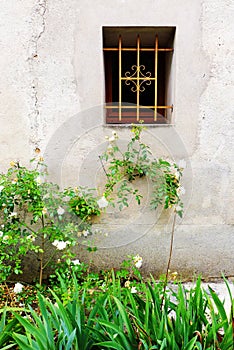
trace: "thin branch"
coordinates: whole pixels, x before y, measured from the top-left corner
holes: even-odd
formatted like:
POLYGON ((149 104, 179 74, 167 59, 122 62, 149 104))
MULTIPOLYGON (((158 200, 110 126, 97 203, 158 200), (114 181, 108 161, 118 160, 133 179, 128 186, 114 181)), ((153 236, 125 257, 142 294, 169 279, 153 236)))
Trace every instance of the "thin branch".
POLYGON ((109 182, 109 177, 107 172, 104 166, 101 156, 98 156, 103 170, 109 182))
POLYGON ((161 309, 162 309, 165 297, 166 289, 168 282, 169 273, 172 256, 173 248, 174 238, 175 228, 176 220, 176 216, 177 214, 175 210, 172 225, 171 236, 170 243, 170 247, 169 256, 168 260, 166 273, 163 290, 163 294, 161 304, 161 309))
POLYGON ((174 237, 175 228, 176 218, 177 213, 175 211, 173 219, 171 235, 170 248, 169 257, 167 266, 166 275, 166 281, 167 283, 170 267, 171 261, 173 249, 174 237))

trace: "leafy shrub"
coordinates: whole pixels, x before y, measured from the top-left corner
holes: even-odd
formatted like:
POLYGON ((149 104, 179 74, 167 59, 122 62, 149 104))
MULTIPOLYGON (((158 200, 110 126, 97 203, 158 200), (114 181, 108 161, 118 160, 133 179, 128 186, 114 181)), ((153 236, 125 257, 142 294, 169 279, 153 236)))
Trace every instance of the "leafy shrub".
POLYGON ((84 229, 89 216, 94 214, 99 215, 100 211, 95 200, 92 196, 90 191, 86 191, 82 188, 82 200, 79 204, 76 202, 78 197, 74 197, 76 192, 72 188, 61 191, 57 185, 51 182, 46 182, 46 167, 41 157, 31 160, 34 165, 31 169, 22 166, 18 163, 12 162, 6 174, 0 174, 0 280, 4 282, 12 273, 17 274, 22 273, 21 260, 29 251, 36 253, 39 264, 40 273, 39 277, 40 285, 42 282, 44 269, 51 262, 58 251, 62 251, 61 259, 66 261, 74 256, 70 249, 76 244, 77 238, 77 234, 84 229), (49 248, 52 252, 48 260, 45 257, 45 253, 49 248), (76 217, 72 214, 75 210, 76 217), (80 210, 76 210, 77 205, 80 210), (52 250, 53 246, 57 249, 52 250))

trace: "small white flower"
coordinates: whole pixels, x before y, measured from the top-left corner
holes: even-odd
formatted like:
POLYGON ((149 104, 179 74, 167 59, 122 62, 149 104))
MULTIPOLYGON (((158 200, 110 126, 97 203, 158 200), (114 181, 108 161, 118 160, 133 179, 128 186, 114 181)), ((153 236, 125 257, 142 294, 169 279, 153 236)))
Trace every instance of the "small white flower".
POLYGON ((4 236, 3 235, 3 231, 0 231, 0 237, 4 236))
POLYGON ((36 241, 35 240, 35 237, 31 235, 28 235, 27 238, 29 240, 32 242, 36 241))
POLYGON ((142 266, 142 260, 140 260, 136 262, 135 265, 136 268, 141 268, 142 266))
POLYGON ((9 237, 10 236, 7 235, 3 236, 3 242, 9 239, 9 237))
POLYGON ((22 292, 23 288, 23 285, 20 283, 16 283, 13 290, 15 294, 16 293, 17 294, 22 292))
POLYGON ((142 266, 143 261, 142 257, 139 256, 139 255, 135 255, 137 256, 133 257, 134 264, 136 268, 141 268, 142 266))
POLYGON ((83 236, 86 237, 88 236, 89 232, 88 230, 83 230, 85 231, 82 231, 83 236))
POLYGON ((71 261, 73 265, 80 265, 81 264, 79 260, 80 259, 76 259, 76 260, 71 261))
POLYGON ((124 285, 125 288, 130 288, 130 282, 131 281, 127 280, 124 285))
POLYGON ((1 192, 4 188, 5 187, 1 185, 0 188, 0 194, 1 192))
POLYGON ((113 148, 112 144, 109 144, 107 148, 107 152, 108 154, 112 154, 113 152, 113 148))
POLYGON ((108 206, 108 202, 104 196, 102 196, 97 202, 97 203, 99 207, 100 208, 104 208, 108 206))
POLYGON ((131 290, 132 295, 133 294, 137 293, 137 291, 136 287, 132 287, 131 290))
POLYGON ((62 207, 59 207, 57 210, 58 215, 63 215, 65 211, 62 207))
POLYGON ((183 186, 179 186, 181 187, 178 187, 177 191, 180 195, 184 195, 186 192, 185 188, 183 186))
POLYGON ((45 206, 42 210, 42 214, 45 215, 47 214, 47 208, 45 206))
POLYGON ((51 244, 54 245, 58 250, 62 250, 66 248, 66 246, 70 244, 70 242, 68 241, 64 242, 66 241, 60 241, 56 240, 51 244))
POLYGON ((38 183, 36 184, 41 184, 42 182, 41 178, 39 176, 34 180, 38 183))
POLYGON ((9 217, 16 217, 17 216, 17 212, 14 212, 10 213, 9 217))
POLYGON ((114 142, 116 138, 114 137, 116 136, 113 136, 109 137, 108 141, 110 142, 114 142))
POLYGON ((181 175, 179 171, 177 169, 174 174, 177 179, 179 180, 181 175))

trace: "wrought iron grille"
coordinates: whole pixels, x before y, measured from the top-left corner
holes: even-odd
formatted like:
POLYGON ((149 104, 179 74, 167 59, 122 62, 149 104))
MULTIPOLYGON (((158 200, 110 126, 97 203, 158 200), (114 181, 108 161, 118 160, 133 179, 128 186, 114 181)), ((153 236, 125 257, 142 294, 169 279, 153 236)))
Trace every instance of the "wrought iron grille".
POLYGON ((148 109, 154 112, 153 113, 152 122, 156 123, 158 117, 157 112, 159 109, 164 111, 173 109, 173 105, 158 105, 158 90, 160 86, 158 87, 158 69, 158 52, 173 52, 173 48, 163 48, 159 47, 158 34, 155 37, 154 47, 141 47, 141 40, 140 35, 137 34, 136 47, 123 47, 122 36, 119 35, 117 47, 103 47, 104 52, 118 52, 118 101, 112 101, 112 103, 106 103, 106 110, 115 110, 115 114, 118 113, 117 122, 122 123, 124 122, 124 111, 130 110, 135 112, 135 121, 139 122, 141 118, 140 111, 148 109), (140 96, 143 92, 147 92, 147 88, 153 85, 154 93, 154 103, 149 105, 142 105, 140 102, 140 96), (123 66, 123 52, 136 52, 136 60, 135 64, 132 64, 130 69, 124 71, 123 66), (141 63, 141 56, 143 52, 154 52, 154 63, 153 65, 154 69, 150 71, 146 65, 141 63), (127 103, 122 98, 123 84, 128 87, 135 96, 135 104, 127 103))

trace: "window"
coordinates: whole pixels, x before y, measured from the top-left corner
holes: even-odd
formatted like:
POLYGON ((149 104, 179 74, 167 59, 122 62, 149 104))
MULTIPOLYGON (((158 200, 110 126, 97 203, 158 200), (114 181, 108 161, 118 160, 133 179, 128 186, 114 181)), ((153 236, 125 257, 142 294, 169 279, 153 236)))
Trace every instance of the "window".
POLYGON ((168 124, 171 120, 171 114, 173 109, 172 96, 172 72, 173 44, 175 32, 175 27, 103 27, 103 41, 104 63, 105 72, 106 120, 106 124, 125 124, 136 123, 142 120, 147 124, 168 124))

